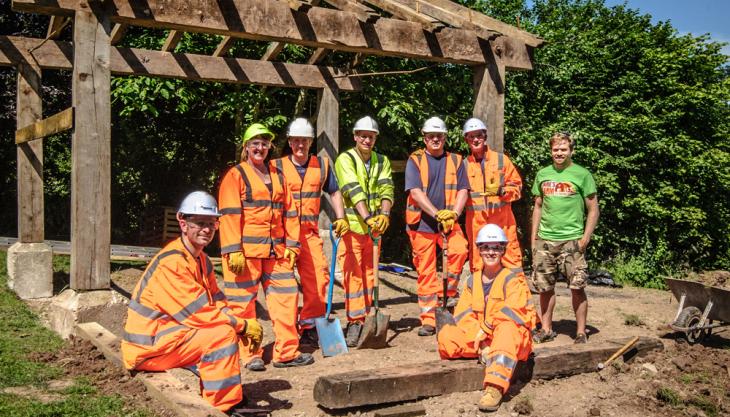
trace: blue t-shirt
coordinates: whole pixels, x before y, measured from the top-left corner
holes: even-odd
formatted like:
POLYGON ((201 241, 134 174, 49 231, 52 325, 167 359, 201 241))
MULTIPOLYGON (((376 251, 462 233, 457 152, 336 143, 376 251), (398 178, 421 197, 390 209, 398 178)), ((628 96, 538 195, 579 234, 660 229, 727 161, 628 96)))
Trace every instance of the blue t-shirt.
MULTIPOLYGON (((445 152, 439 157, 435 157, 424 151, 428 165, 428 184, 426 195, 434 206, 439 210, 446 208, 445 187, 445 181, 446 165, 447 161, 445 152)), ((408 192, 412 189, 416 188, 421 189, 422 187, 420 172, 417 165, 409 158, 406 165, 405 182, 405 191, 408 192)), ((438 221, 423 211, 419 225, 407 225, 412 230, 429 233, 438 233, 438 221)), ((470 188, 463 161, 457 170, 457 191, 470 188)))
MULTIPOLYGON (((336 177, 333 173, 332 165, 330 163, 329 168, 323 189, 326 193, 331 194, 339 190, 339 188, 336 177)), ((302 166, 298 165, 290 155, 289 157, 291 161, 303 181, 308 166, 309 160, 302 166)))

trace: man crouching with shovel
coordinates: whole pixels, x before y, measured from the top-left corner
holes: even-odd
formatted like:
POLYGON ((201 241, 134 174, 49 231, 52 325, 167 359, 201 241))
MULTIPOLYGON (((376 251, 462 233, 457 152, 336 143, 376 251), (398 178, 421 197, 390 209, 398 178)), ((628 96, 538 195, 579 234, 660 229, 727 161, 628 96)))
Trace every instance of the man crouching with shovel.
POLYGON ((508 240, 500 226, 488 224, 479 230, 475 243, 483 262, 483 268, 474 272, 467 282, 455 311, 455 324, 446 324, 437 334, 439 353, 443 359, 478 358, 486 365, 484 381, 485 393, 477 405, 481 411, 496 411, 510 385, 510 380, 518 361, 526 361, 532 350, 531 330, 535 327, 537 317, 525 276, 520 268, 512 269, 503 267, 502 260, 508 240))

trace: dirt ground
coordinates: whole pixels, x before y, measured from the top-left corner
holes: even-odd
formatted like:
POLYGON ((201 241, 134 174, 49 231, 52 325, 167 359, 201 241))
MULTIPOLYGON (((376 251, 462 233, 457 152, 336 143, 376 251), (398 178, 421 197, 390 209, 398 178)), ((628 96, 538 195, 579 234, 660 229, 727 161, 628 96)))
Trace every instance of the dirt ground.
MULTIPOLYGON (((660 337, 666 349, 628 364, 618 363, 601 372, 513 386, 496 416, 638 416, 657 415, 680 416, 718 416, 730 414, 730 330, 717 331, 702 345, 690 345, 674 335, 667 327, 676 314, 677 302, 670 292, 632 288, 589 287, 589 343, 635 335, 660 337)), ((388 348, 380 350, 353 350, 337 357, 323 358, 319 350, 302 348, 313 353, 316 361, 312 366, 289 369, 277 369, 270 365, 272 326, 262 305, 256 307, 265 330, 267 371, 260 373, 242 371, 245 394, 252 404, 271 409, 273 416, 321 416, 334 415, 373 416, 377 408, 333 411, 319 408, 311 396, 317 376, 353 370, 362 370, 438 359, 435 337, 417 337, 418 315, 415 274, 405 275, 381 273, 381 298, 391 319, 388 348)), ((133 396, 141 402, 150 401, 147 396, 111 366, 103 364, 103 358, 88 344, 75 342, 75 348, 54 359, 67 362, 70 372, 97 374, 95 381, 111 391, 133 396)), ((428 416, 469 416, 482 415, 475 407, 481 392, 466 392, 420 400, 428 416)), ((575 331, 569 291, 560 283, 554 320, 558 338, 545 346, 571 344, 575 331)), ((142 271, 129 269, 113 274, 113 286, 122 293, 131 293, 142 271)), ((342 287, 336 286, 334 310, 344 325, 342 287)), ((175 375, 194 383, 192 374, 179 370, 175 375)))
POLYGON ((722 287, 720 288, 730 289, 730 271, 715 270, 717 271, 703 271, 699 273, 692 273, 688 275, 686 279, 694 281, 699 281, 706 285, 711 286, 722 287))

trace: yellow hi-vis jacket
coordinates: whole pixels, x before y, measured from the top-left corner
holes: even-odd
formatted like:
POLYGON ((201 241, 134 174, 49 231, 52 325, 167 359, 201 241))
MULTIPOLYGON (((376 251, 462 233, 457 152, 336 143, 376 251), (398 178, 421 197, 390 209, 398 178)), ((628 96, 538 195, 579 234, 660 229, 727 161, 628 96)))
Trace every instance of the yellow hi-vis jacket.
POLYGON ((368 228, 364 220, 357 212, 355 205, 364 200, 371 215, 379 214, 382 200, 394 200, 394 189, 390 161, 386 156, 371 151, 369 171, 356 150, 352 148, 338 156, 335 163, 335 172, 343 197, 346 215, 351 231, 360 234, 368 234, 368 228))

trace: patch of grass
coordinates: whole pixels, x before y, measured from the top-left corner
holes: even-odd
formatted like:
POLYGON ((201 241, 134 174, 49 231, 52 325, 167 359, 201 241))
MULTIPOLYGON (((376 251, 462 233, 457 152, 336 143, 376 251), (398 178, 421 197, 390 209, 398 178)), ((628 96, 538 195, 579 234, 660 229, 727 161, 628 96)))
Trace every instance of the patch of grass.
POLYGON ((657 390, 656 394, 656 398, 660 401, 675 407, 681 405, 682 401, 678 393, 670 388, 666 387, 662 387, 657 390))
POLYGON ((697 383, 710 383, 711 379, 709 375, 705 372, 695 372, 691 373, 687 373, 680 376, 680 381, 686 384, 697 383))
POLYGON ((641 326, 645 324, 638 315, 634 314, 625 314, 624 317, 624 324, 628 326, 641 326))
POLYGON ((709 398, 705 396, 696 396, 687 401, 687 404, 695 407, 700 409, 709 417, 714 417, 718 415, 718 408, 716 404, 709 398))

